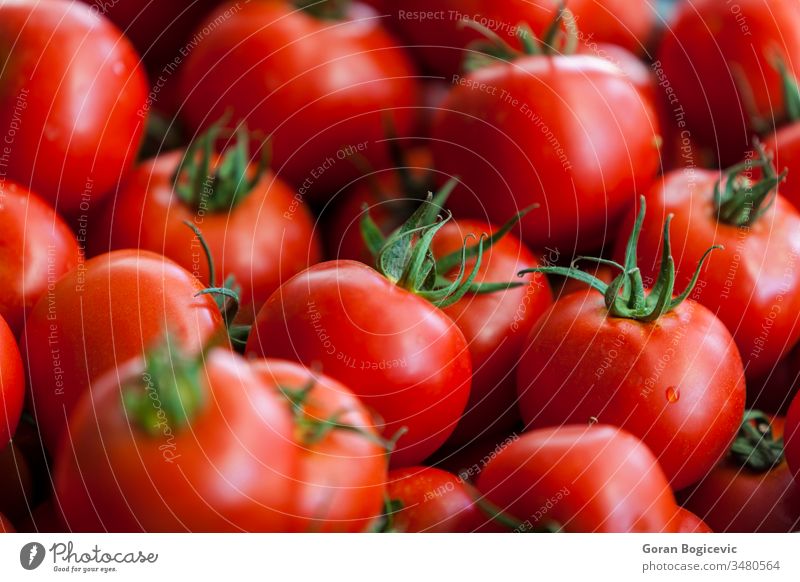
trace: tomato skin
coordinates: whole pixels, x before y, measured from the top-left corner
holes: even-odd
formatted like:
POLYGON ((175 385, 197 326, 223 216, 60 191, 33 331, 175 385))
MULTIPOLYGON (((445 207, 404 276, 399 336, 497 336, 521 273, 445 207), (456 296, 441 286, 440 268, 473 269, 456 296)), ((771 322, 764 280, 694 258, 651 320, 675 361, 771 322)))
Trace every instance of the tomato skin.
POLYGON ((676 490, 691 484, 709 471, 726 452, 740 425, 745 403, 745 384, 741 359, 726 327, 704 307, 689 300, 650 324, 609 316, 601 293, 591 291, 563 296, 535 325, 518 364, 517 382, 523 419, 532 427, 556 426, 565 423, 587 423, 593 418, 600 422, 620 426, 642 439, 653 451, 676 490))
POLYGON ((568 255, 575 249, 592 249, 610 237, 626 209, 633 203, 636 193, 649 187, 658 167, 657 127, 653 107, 616 66, 606 60, 590 56, 523 57, 512 63, 489 66, 470 75, 456 85, 435 119, 433 151, 437 169, 447 175, 458 175, 463 183, 448 200, 457 216, 478 218, 501 224, 521 209, 537 202, 541 207, 527 217, 523 224, 523 240, 536 250, 552 244, 568 255), (490 90, 473 89, 465 83, 482 84, 490 90))
POLYGON ((413 67, 394 39, 380 27, 373 9, 356 2, 351 4, 344 21, 323 21, 295 8, 292 2, 270 0, 236 6, 232 3, 221 6, 207 21, 212 22, 227 11, 232 14, 207 35, 186 60, 181 82, 187 122, 194 129, 209 126, 230 109, 234 123, 245 119, 250 128, 272 137, 273 166, 280 176, 299 188, 304 187, 304 195, 319 199, 331 196, 358 173, 345 148, 354 148, 377 167, 386 163, 386 150, 379 142, 384 138, 384 115, 389 112, 398 135, 408 135, 414 123, 413 109, 418 99, 413 67))
POLYGON ((49 205, 35 194, 11 182, 0 184, 0 276, 0 313, 16 336, 20 334, 27 313, 46 290, 48 282, 53 282, 78 265, 80 252, 75 236, 66 224, 49 205))
POLYGON ((788 168, 788 179, 781 184, 779 193, 797 209, 800 210, 800 181, 797 177, 800 173, 800 166, 794 161, 800 157, 800 123, 793 123, 780 129, 766 139, 764 145, 767 150, 774 155, 774 162, 779 171, 788 168))
POLYGON ((17 533, 10 521, 4 516, 0 513, 0 533, 17 533))
MULTIPOLYGON (((765 473, 757 473, 738 465, 730 459, 725 459, 698 483, 690 489, 679 492, 678 497, 682 505, 698 515, 716 531, 723 533, 786 533, 800 530, 800 485, 794 482, 792 474, 785 460, 765 473)), ((774 438, 779 439, 783 433, 784 419, 776 416, 771 422, 774 438)))
POLYGON ((429 467, 413 466, 390 471, 387 484, 387 498, 402 503, 402 509, 392 514, 393 529, 400 532, 419 533, 467 533, 479 530, 489 519, 474 502, 479 495, 455 475, 439 469, 429 467))
POLYGON ((25 380, 24 369, 20 353, 16 343, 16 339, 5 321, 0 316, 0 447, 5 447, 16 430, 22 410, 25 392, 25 380))
POLYGON ((17 127, 9 156, 8 177, 33 190, 54 205, 59 212, 71 217, 87 212, 80 204, 94 206, 124 177, 133 162, 143 134, 145 120, 136 114, 145 104, 148 91, 146 79, 137 55, 130 44, 112 24, 81 3, 47 0, 40 2, 4 2, 0 9, 0 53, 10 56, 0 76, 0 127, 17 127))
POLYGON ((594 41, 617 45, 637 55, 648 55, 648 47, 658 29, 658 11, 651 0, 568 0, 567 7, 574 14, 580 34, 579 39, 583 44, 590 44, 594 41))
MULTIPOLYGON (((280 392, 281 388, 302 388, 311 378, 310 372, 291 362, 250 362, 226 350, 216 349, 208 354, 200 380, 209 400, 187 427, 175 427, 167 444, 167 433, 152 436, 136 425, 130 426, 120 399, 121 382, 142 380, 143 362, 135 360, 104 377, 82 399, 70 423, 75 448, 63 447, 56 461, 56 492, 69 527, 77 531, 157 532, 312 531, 360 531, 380 513, 387 467, 382 447, 366 436, 348 431, 334 431, 313 446, 296 439, 297 431, 290 401, 280 392), (93 475, 89 483, 81 475, 93 475)), ((309 415, 322 419, 346 409, 341 421, 374 434, 367 411, 345 387, 322 376, 309 394, 309 415)))
POLYGON ((104 233, 110 234, 110 248, 115 249, 138 248, 164 254, 207 283, 209 274, 206 258, 194 234, 183 222, 188 221, 200 229, 210 249, 217 271, 217 285, 221 284, 223 278, 233 274, 241 288, 241 304, 240 319, 252 322, 259 308, 281 283, 320 259, 321 249, 314 232, 314 220, 306 206, 284 182, 269 173, 229 212, 194 211, 179 199, 172 187, 173 176, 181 161, 184 152, 172 152, 148 161, 137 168, 116 200, 106 211, 104 233))
POLYGON ((521 521, 528 530, 543 526, 548 520, 562 525, 563 531, 580 533, 599 532, 654 532, 670 531, 676 505, 666 477, 652 453, 642 442, 629 433, 611 426, 565 426, 535 430, 527 433, 499 453, 482 472, 477 483, 478 489, 493 503, 510 515, 521 521))
MULTIPOLYGON (((718 316, 734 336, 749 379, 754 379, 770 372, 777 363, 800 339, 800 325, 796 321, 800 305, 800 272, 795 268, 800 252, 800 213, 778 194, 772 206, 752 226, 742 228, 717 222, 714 207, 714 186, 719 177, 719 172, 696 170, 691 173, 678 171, 668 174, 653 187, 647 198, 647 211, 637 249, 641 271, 646 284, 655 280, 661 260, 664 221, 669 213, 675 214, 671 224, 672 251, 676 268, 676 289, 681 290, 689 283, 703 254, 713 245, 721 245, 725 248, 713 251, 703 269, 693 297, 718 316)), ((632 229, 635 217, 631 212, 624 221, 614 254, 618 261, 625 256, 623 241, 632 229)))
POLYGON ((714 0, 696 0, 680 5, 673 21, 666 32, 659 50, 658 59, 683 111, 687 128, 700 145, 711 147, 718 153, 720 165, 724 167, 739 161, 747 148, 751 137, 757 130, 750 121, 754 114, 770 124, 782 121, 786 114, 780 76, 772 62, 777 55, 790 67, 800 59, 800 15, 794 0, 741 0, 735 12, 728 4, 714 0), (739 87, 743 82, 750 88, 739 87))
POLYGON ((393 468, 418 464, 442 445, 452 432, 465 408, 470 392, 472 366, 466 339, 452 320, 426 300, 397 286, 367 266, 353 261, 334 261, 315 265, 291 279, 273 294, 258 314, 246 348, 247 355, 291 359, 307 365, 320 365, 324 373, 348 386, 383 419, 383 435, 391 439, 403 426, 409 430, 400 439, 391 459, 393 468))
POLYGON ((800 485, 800 396, 795 396, 786 418, 784 441, 784 452, 789 466, 794 473, 797 484, 800 485))
POLYGON ((221 315, 210 295, 195 296, 204 288, 196 278, 175 263, 151 252, 127 250, 108 253, 91 259, 59 280, 31 311, 21 342, 29 377, 29 407, 36 417, 45 447, 54 454, 63 438, 67 422, 65 415, 72 410, 83 393, 99 376, 116 365, 140 354, 162 335, 165 329, 188 351, 198 351, 222 326, 221 315))
MULTIPOLYGON (((527 286, 481 295, 470 294, 443 310, 457 325, 468 342, 473 368, 472 388, 466 410, 449 442, 451 444, 463 444, 487 435, 508 432, 519 422, 517 402, 515 367, 528 334, 536 321, 552 305, 552 292, 546 277, 540 274, 528 274, 522 280, 516 275, 522 270, 538 267, 539 263, 533 254, 515 237, 509 233, 484 253, 476 282, 526 282, 527 286)), ((466 220, 448 223, 437 234, 431 249, 436 257, 443 257, 461 249, 468 234, 477 237, 496 232, 498 228, 480 221, 466 220)), ((469 261, 467 268, 472 269, 475 261, 469 261)))
POLYGON ((714 533, 710 526, 692 512, 682 507, 678 507, 673 520, 671 529, 673 533, 714 533))

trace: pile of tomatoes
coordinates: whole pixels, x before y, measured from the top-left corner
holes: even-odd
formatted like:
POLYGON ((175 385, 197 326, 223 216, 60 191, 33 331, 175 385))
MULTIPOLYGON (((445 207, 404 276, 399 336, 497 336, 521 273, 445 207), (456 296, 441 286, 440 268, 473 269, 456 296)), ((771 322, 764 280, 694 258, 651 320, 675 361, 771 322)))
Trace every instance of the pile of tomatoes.
POLYGON ((224 532, 788 532, 800 529, 800 188, 800 7, 795 0, 502 0, 209 0, 175 1, 12 0, 0 4, 0 531, 224 532))

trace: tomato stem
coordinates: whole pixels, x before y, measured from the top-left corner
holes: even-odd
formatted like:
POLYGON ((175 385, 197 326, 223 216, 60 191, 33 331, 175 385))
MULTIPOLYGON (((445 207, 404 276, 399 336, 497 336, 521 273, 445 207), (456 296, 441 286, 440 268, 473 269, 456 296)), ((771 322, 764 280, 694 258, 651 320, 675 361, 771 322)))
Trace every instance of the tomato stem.
POLYGON ((790 72, 783 58, 776 56, 773 60, 773 65, 778 72, 781 78, 787 121, 791 123, 800 121, 800 88, 796 79, 790 72))
POLYGON ((730 457, 734 459, 738 466, 746 468, 756 473, 762 473, 768 471, 782 462, 784 458, 783 440, 774 438, 771 425, 771 419, 763 413, 757 410, 747 410, 735 440, 730 450, 730 457))
POLYGON ((680 295, 673 297, 676 274, 674 262, 671 252, 670 235, 671 213, 665 221, 663 235, 663 251, 659 274, 652 288, 646 292, 640 270, 637 265, 637 247, 646 212, 646 202, 643 195, 640 199, 640 210, 636 217, 633 230, 627 243, 624 265, 603 259, 597 258, 577 257, 570 267, 549 266, 523 270, 518 274, 522 276, 529 273, 554 274, 570 278, 584 283, 603 294, 606 306, 611 316, 646 322, 654 321, 675 308, 688 298, 697 283, 703 265, 711 252, 722 246, 711 246, 701 258, 690 282, 680 295), (622 272, 608 285, 595 276, 577 269, 574 264, 582 260, 588 260, 616 268, 622 272))
POLYGON ((787 177, 788 169, 777 175, 771 158, 758 140, 754 139, 754 147, 758 157, 753 160, 749 159, 726 170, 714 186, 714 200, 718 221, 733 226, 751 226, 773 205, 777 192, 777 186, 787 177), (755 169, 761 170, 763 177, 754 183, 751 176, 755 169))
POLYGON ((328 20, 339 20, 345 17, 350 0, 295 0, 294 3, 297 8, 306 12, 319 19, 328 20))

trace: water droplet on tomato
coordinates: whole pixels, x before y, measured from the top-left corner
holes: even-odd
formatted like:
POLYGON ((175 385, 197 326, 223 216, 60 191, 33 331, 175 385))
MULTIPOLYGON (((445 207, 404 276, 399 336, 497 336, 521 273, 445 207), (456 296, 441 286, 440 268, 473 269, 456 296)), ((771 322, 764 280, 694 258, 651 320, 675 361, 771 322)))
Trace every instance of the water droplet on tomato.
POLYGON ((677 403, 680 397, 680 392, 678 387, 669 386, 666 391, 666 397, 669 403, 677 403))

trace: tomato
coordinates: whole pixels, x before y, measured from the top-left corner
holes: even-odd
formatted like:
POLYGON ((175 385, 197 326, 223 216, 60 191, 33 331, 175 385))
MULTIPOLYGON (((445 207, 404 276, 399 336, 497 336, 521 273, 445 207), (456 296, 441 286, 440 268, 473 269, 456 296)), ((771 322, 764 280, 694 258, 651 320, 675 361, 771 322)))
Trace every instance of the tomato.
POLYGON ((195 296, 204 288, 192 274, 162 256, 146 251, 116 251, 91 259, 56 282, 31 311, 21 342, 29 374, 30 407, 35 416, 44 442, 50 452, 55 453, 67 427, 67 417, 83 393, 100 375, 118 364, 138 355, 166 330, 188 350, 197 350, 222 327, 221 316, 214 300, 209 295, 195 296))
POLYGON ((629 433, 611 426, 597 425, 589 427, 566 426, 535 430, 525 434, 498 454, 480 475, 477 485, 481 493, 501 510, 520 521, 517 531, 526 532, 552 528, 568 532, 653 532, 669 531, 676 507, 669 483, 654 456, 644 444, 629 433))
MULTIPOLYGON (((714 313, 728 328, 733 335, 744 363, 748 379, 755 379, 769 372, 800 338, 800 325, 796 322, 800 309, 800 271, 796 267, 800 252, 800 213, 772 189, 760 197, 756 188, 768 188, 770 183, 737 182, 754 173, 770 161, 752 154, 744 161, 744 170, 740 176, 736 168, 723 173, 701 170, 672 172, 656 183, 647 197, 649 211, 644 221, 638 247, 639 263, 645 283, 654 280, 661 262, 663 221, 667 215, 674 214, 671 224, 678 285, 688 285, 701 258, 712 244, 724 247, 713 252, 701 273, 694 298, 714 313), (722 191, 729 185, 739 189, 729 204, 741 204, 747 215, 727 217, 729 211, 715 202, 715 187, 720 180, 722 191)), ((630 234, 636 214, 630 213, 620 231, 630 234)), ((625 253, 625 246, 618 240, 614 253, 615 260, 620 261, 625 253)))
POLYGON ((56 460, 56 492, 69 527, 76 531, 216 532, 239 531, 362 531, 381 513, 388 461, 368 413, 347 388, 326 377, 318 377, 296 364, 276 361, 249 362, 229 351, 216 348, 203 358, 183 360, 165 352, 130 362, 100 380, 78 405, 70 425, 74 448, 63 446, 56 460), (180 380, 182 393, 175 392, 175 374, 180 380))
POLYGON ((17 533, 10 521, 4 516, 0 513, 0 533, 17 533))
MULTIPOLYGON (((591 283, 591 291, 563 295, 535 324, 516 369, 520 409, 527 426, 542 427, 573 423, 598 422, 620 426, 643 440, 654 453, 676 490, 691 484, 707 473, 726 452, 740 424, 745 402, 745 385, 742 361, 730 333, 711 311, 688 297, 693 289, 690 283, 679 297, 673 298, 675 275, 672 256, 667 252, 657 279, 648 283, 649 293, 644 288, 636 261, 636 244, 645 215, 644 198, 624 261, 624 271, 610 285, 574 269, 552 267, 537 270, 580 278, 591 283)), ((669 244, 669 224, 665 228, 665 245, 669 244)))
POLYGON ((446 533, 473 532, 482 527, 490 518, 475 504, 479 494, 453 474, 436 468, 416 466, 393 470, 389 474, 386 494, 392 505, 392 512, 389 517, 392 531, 407 532, 446 533))
POLYGON ((396 285, 372 269, 360 263, 344 260, 318 264, 292 278, 274 293, 259 312, 246 348, 246 354, 296 360, 308 365, 319 364, 325 373, 348 386, 384 419, 383 434, 389 438, 405 427, 408 431, 400 440, 392 458, 392 466, 404 466, 419 463, 441 446, 452 432, 466 405, 470 391, 472 368, 467 342, 455 323, 439 309, 421 297, 396 285))
MULTIPOLYGON (((210 249, 215 266, 223 278, 232 275, 240 287, 241 321, 252 321, 261 305, 282 282, 320 259, 321 250, 314 231, 314 221, 309 210, 292 189, 270 172, 257 170, 255 164, 248 164, 249 156, 232 145, 226 156, 195 157, 196 151, 167 153, 140 165, 105 214, 105 233, 110 233, 110 246, 115 249, 140 248, 164 254, 204 281, 209 281, 209 270, 198 237, 185 225, 187 221, 199 228, 210 249), (198 167, 211 166, 214 178, 199 189, 191 182, 191 170, 180 166, 185 154, 198 167), (223 173, 220 165, 229 167, 231 163, 239 163, 241 174, 252 174, 244 179, 239 173, 223 173), (180 167, 181 182, 175 185, 174 178, 180 167)), ((247 138, 242 134, 238 145, 246 149, 247 138)), ((209 282, 213 286, 222 282, 209 282)))
POLYGON ((124 36, 104 18, 82 3, 46 0, 39 2, 4 2, 0 8, 0 49, 4 65, 0 71, 0 125, 5 133, 2 165, 8 177, 38 193, 55 206, 59 212, 74 217, 85 215, 124 177, 134 160, 144 129, 144 115, 136 115, 145 105, 148 89, 138 56, 124 36))
POLYGON ((15 431, 21 414, 25 391, 25 383, 24 368, 15 337, 2 317, 0 317, 0 447, 5 448, 15 431))
POLYGON ((458 175, 463 183, 450 199, 450 205, 458 216, 481 218, 498 223, 535 202, 542 207, 523 223, 523 240, 536 250, 552 244, 568 257, 574 249, 589 250, 612 238, 625 210, 632 205, 635 193, 648 188, 660 163, 654 108, 621 70, 606 60, 587 55, 547 56, 522 56, 510 64, 493 64, 464 77, 454 78, 455 87, 435 118, 433 152, 437 169, 447 175, 458 175))
POLYGON ((622 71, 633 86, 638 89, 648 103, 658 104, 655 77, 650 67, 632 52, 618 45, 603 43, 591 43, 577 47, 580 54, 593 55, 606 60, 617 66, 622 71))
MULTIPOLYGON (((489 294, 469 294, 443 311, 455 322, 468 342, 473 368, 472 388, 466 410, 450 440, 451 444, 462 444, 486 435, 508 432, 519 422, 516 386, 515 367, 528 334, 536 321, 552 305, 552 293, 545 275, 525 275, 524 286, 489 294)), ((534 256, 516 237, 506 236, 486 251, 476 281, 485 283, 519 280, 516 274, 522 270, 538 267, 539 263, 534 256)), ((479 237, 484 233, 493 234, 498 228, 479 221, 450 222, 441 229, 432 247, 435 257, 442 257, 460 250, 467 235, 479 237)), ((454 278, 456 273, 451 271, 450 276, 454 278)))
POLYGON ((4 317, 15 336, 20 334, 27 313, 45 292, 47 286, 78 265, 80 252, 75 236, 66 224, 49 205, 36 195, 13 183, 0 183, 0 290, 0 316, 4 317))
POLYGON ((785 455, 789 466, 794 473, 796 482, 800 483, 800 396, 795 396, 786 418, 785 441, 785 455))
POLYGON ((682 3, 660 46, 657 63, 664 72, 663 81, 672 89, 663 95, 670 102, 669 109, 679 112, 692 139, 715 150, 722 165, 729 165, 738 161, 748 147, 751 136, 757 132, 767 132, 786 115, 781 77, 776 66, 778 58, 790 66, 800 60, 800 14, 794 0, 742 0, 732 4, 711 0, 696 0, 690 3, 682 3))
POLYGON ((788 168, 790 178, 781 185, 780 194, 797 209, 800 210, 800 173, 800 167, 794 162, 800 155, 800 123, 793 123, 780 129, 765 140, 765 146, 770 153, 774 155, 776 166, 780 168, 788 168))
POLYGON ((731 533, 754 533, 763 532, 786 533, 800 530, 800 485, 794 482, 792 474, 783 456, 781 440, 784 422, 781 417, 769 418, 759 413, 746 416, 745 423, 734 446, 726 459, 717 466, 694 487, 679 494, 679 498, 684 506, 703 518, 715 531, 731 533))
POLYGON ((479 439, 466 445, 461 445, 450 443, 436 452, 427 462, 431 466, 452 472, 458 476, 459 480, 472 483, 476 481, 482 470, 507 446, 519 439, 519 434, 515 433, 497 435, 493 434, 479 439))
POLYGON ((410 133, 418 96, 413 67, 394 39, 380 27, 373 9, 357 2, 347 3, 344 13, 318 18, 311 13, 344 3, 328 3, 297 10, 291 1, 270 0, 239 4, 224 4, 206 20, 209 31, 186 59, 181 82, 185 99, 185 117, 192 128, 206 127, 230 110, 234 122, 245 119, 251 128, 273 138, 272 149, 278 175, 300 188, 303 196, 325 199, 358 175, 352 156, 364 157, 378 167, 386 162, 383 125, 388 115, 400 136, 410 133))
MULTIPOLYGON (((407 41, 420 62, 435 73, 448 76, 460 72, 465 58, 475 42, 483 37, 474 29, 463 26, 463 21, 471 21, 496 33, 513 46, 520 48, 519 36, 526 33, 519 26, 525 24, 539 37, 543 34, 552 21, 560 4, 559 0, 507 0, 500 2, 493 0, 406 0, 396 8, 380 7, 391 17, 391 25, 403 39, 407 41)), ((569 26, 579 28, 576 41, 581 45, 591 45, 599 42, 619 45, 637 54, 642 54, 655 28, 656 12, 646 0, 571 0, 565 4, 574 17, 569 26)))
POLYGON ((698 516, 684 508, 678 507, 672 522, 670 530, 675 533, 715 533, 703 520, 701 520, 698 516))

